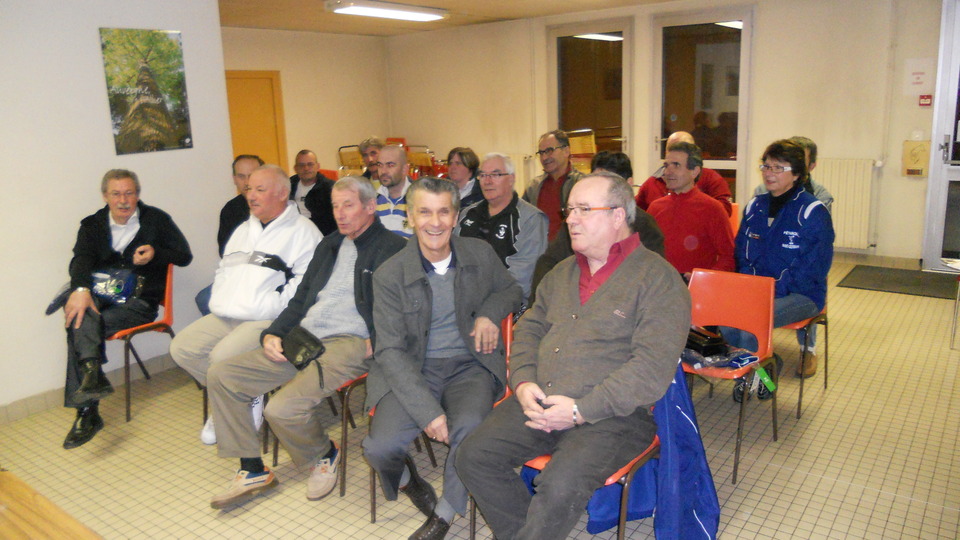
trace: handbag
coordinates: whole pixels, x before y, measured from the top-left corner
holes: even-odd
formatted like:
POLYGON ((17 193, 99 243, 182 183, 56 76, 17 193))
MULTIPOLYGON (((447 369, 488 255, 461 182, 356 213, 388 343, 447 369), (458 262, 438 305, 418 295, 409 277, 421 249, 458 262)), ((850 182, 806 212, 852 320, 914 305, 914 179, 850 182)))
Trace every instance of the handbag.
POLYGON ((708 357, 726 353, 726 343, 722 336, 718 334, 697 326, 691 326, 685 348, 695 351, 704 357, 708 357))
MULTIPOLYGON (((323 342, 302 326, 298 325, 289 332, 282 339, 283 355, 298 371, 302 371, 313 361, 318 359, 326 351, 323 342)), ((323 375, 321 363, 317 362, 317 366, 319 375, 320 387, 324 387, 323 375)))
POLYGON ((100 299, 113 304, 125 304, 128 300, 138 297, 142 290, 144 278, 129 269, 105 269, 92 272, 93 283, 90 291, 100 299))

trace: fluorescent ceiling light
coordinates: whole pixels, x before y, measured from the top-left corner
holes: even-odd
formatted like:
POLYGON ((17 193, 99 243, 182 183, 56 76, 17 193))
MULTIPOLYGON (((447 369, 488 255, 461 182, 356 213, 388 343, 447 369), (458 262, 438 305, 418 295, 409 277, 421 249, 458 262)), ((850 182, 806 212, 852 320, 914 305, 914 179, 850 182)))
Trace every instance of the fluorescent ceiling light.
POLYGON ((329 0, 325 2, 326 10, 341 14, 355 15, 402 20, 420 22, 428 22, 443 19, 447 14, 446 10, 371 0, 329 0))
POLYGON ((584 34, 572 36, 576 38, 597 40, 604 41, 623 41, 623 36, 614 34, 590 33, 592 34, 584 34))
POLYGON ((735 21, 717 22, 716 25, 742 30, 743 29, 743 25, 742 21, 736 20, 735 21))

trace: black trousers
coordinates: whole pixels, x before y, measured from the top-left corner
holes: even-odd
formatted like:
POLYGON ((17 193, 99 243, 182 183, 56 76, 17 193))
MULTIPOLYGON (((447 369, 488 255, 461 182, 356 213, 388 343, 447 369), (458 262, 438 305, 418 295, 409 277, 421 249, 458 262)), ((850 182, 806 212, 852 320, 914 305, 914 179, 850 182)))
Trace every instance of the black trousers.
POLYGON ((81 366, 85 360, 96 358, 102 363, 106 363, 104 338, 122 330, 151 322, 156 319, 158 309, 144 300, 134 299, 123 304, 103 305, 95 298, 100 314, 88 309, 84 316, 81 326, 75 329, 72 324, 66 329, 67 341, 67 356, 64 407, 77 408, 96 405, 98 400, 75 401, 74 395, 82 379, 81 366))

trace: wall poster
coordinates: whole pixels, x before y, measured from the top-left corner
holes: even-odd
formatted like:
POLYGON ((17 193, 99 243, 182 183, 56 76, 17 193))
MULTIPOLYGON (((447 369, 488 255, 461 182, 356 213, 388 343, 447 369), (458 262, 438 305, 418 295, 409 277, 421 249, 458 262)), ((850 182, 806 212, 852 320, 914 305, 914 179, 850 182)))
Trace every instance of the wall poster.
POLYGON ((185 80, 181 33, 177 31, 107 28, 99 28, 114 140, 118 155, 193 147, 185 80))

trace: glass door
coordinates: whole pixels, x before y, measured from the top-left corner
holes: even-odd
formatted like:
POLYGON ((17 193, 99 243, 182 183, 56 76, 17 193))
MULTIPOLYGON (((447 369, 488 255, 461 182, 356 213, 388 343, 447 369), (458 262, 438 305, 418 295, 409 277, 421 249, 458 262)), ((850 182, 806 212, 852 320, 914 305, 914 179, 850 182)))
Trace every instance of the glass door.
POLYGON ((689 17, 675 17, 661 20, 657 26, 658 38, 657 58, 660 77, 659 124, 656 128, 655 164, 664 158, 666 138, 676 131, 689 132, 703 152, 704 166, 715 170, 728 181, 735 202, 749 197, 737 183, 738 177, 745 178, 743 149, 746 148, 746 115, 748 48, 741 45, 750 41, 745 37, 744 23, 750 21, 747 15, 719 13, 714 15, 705 14, 692 21, 689 17))

